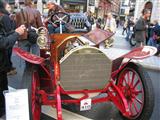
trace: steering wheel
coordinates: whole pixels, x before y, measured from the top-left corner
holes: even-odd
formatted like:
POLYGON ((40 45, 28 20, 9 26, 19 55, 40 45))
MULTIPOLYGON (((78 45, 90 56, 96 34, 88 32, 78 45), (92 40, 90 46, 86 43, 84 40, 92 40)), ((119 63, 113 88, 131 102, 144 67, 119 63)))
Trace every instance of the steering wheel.
POLYGON ((57 25, 64 24, 68 23, 70 19, 70 15, 66 13, 62 12, 58 12, 54 14, 51 16, 51 21, 52 23, 57 25))

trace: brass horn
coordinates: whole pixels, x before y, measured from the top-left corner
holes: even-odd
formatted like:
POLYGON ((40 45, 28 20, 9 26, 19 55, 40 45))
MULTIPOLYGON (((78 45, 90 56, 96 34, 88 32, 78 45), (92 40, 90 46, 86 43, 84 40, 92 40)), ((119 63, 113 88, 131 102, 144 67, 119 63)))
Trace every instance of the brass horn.
POLYGON ((48 30, 44 27, 40 27, 39 29, 38 27, 37 34, 38 34, 37 43, 41 49, 42 48, 43 48, 47 46, 48 40, 48 36, 47 38, 48 34, 48 30))

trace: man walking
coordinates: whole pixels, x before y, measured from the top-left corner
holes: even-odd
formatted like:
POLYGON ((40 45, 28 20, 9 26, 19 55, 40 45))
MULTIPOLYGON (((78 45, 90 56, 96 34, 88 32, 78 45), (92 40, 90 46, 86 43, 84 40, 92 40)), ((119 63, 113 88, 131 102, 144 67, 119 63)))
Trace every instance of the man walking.
POLYGON ((136 47, 140 47, 141 46, 146 45, 147 32, 148 24, 147 26, 147 21, 149 18, 151 14, 151 11, 149 9, 145 9, 142 11, 142 15, 136 23, 135 26, 135 33, 136 47))

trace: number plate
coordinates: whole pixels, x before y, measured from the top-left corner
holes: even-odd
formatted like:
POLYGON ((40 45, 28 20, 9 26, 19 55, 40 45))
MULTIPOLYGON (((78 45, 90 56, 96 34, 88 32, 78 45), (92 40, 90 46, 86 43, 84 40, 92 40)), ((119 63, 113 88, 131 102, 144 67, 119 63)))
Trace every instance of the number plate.
POLYGON ((91 103, 92 105, 91 100, 92 99, 85 99, 81 101, 80 106, 80 111, 84 111, 92 109, 91 108, 91 103))

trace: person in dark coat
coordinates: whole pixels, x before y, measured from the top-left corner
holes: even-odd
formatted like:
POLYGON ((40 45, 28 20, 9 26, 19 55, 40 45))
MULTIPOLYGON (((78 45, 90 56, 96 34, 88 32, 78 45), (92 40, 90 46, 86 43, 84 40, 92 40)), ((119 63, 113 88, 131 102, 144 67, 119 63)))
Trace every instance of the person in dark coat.
POLYGON ((25 29, 26 29, 24 25, 22 25, 18 28, 14 30, 12 29, 10 25, 11 25, 11 21, 9 15, 8 17, 8 12, 6 11, 4 6, 4 2, 0 0, 0 117, 4 115, 5 113, 5 99, 3 93, 4 90, 8 90, 8 83, 7 76, 8 64, 9 58, 7 53, 9 49, 13 47, 17 39, 18 41, 19 37, 19 36, 23 34, 25 29))
MULTIPOLYGON (((10 28, 8 29, 15 29, 16 27, 15 20, 13 19, 13 15, 11 11, 12 10, 10 4, 8 2, 4 2, 5 9, 7 10, 7 14, 9 15, 11 19, 10 28)), ((9 60, 8 64, 10 64, 7 66, 10 66, 9 71, 8 69, 7 75, 13 75, 17 73, 16 70, 15 66, 14 68, 13 65, 13 64, 11 60, 12 53, 12 49, 11 47, 8 51, 9 60)))
POLYGON ((136 23, 135 26, 135 35, 136 45, 137 47, 142 46, 146 44, 147 32, 148 24, 147 26, 147 21, 151 14, 151 11, 149 9, 145 9, 142 11, 142 15, 136 23))
POLYGON ((147 45, 153 46, 156 47, 157 46, 157 42, 156 37, 158 36, 157 32, 158 33, 159 30, 160 32, 160 26, 157 20, 156 21, 155 19, 153 23, 151 28, 150 26, 151 31, 150 29, 150 37, 147 43, 147 45))

